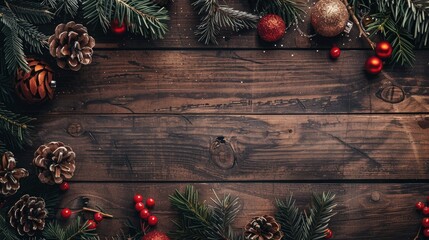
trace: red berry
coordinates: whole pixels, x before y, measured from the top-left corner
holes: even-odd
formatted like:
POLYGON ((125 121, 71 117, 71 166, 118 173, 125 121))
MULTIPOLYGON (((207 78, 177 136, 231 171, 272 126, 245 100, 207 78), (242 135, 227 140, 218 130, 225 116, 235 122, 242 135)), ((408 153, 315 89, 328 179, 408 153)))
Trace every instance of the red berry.
POLYGON ((88 227, 86 228, 91 229, 96 229, 97 225, 95 221, 93 220, 87 220, 86 224, 88 227))
POLYGON ((423 235, 426 237, 429 237, 429 228, 425 228, 423 231, 423 235))
POLYGON ((99 223, 100 222, 103 220, 103 215, 99 212, 98 212, 94 214, 94 220, 99 223))
POLYGON ((63 219, 67 219, 70 218, 71 214, 72 216, 72 212, 69 208, 65 208, 64 209, 63 208, 61 212, 61 216, 63 219))
POLYGON ((149 217, 148 220, 148 224, 151 226, 155 226, 158 222, 158 218, 155 216, 153 215, 149 217))
POLYGON ((423 209, 425 206, 426 205, 422 202, 417 202, 415 205, 416 209, 419 210, 423 210, 423 209))
POLYGON ((383 64, 380 58, 379 58, 375 56, 372 56, 368 58, 365 64, 365 69, 367 72, 367 73, 375 75, 381 72, 383 68, 383 64))
POLYGON ((330 51, 330 56, 332 59, 336 59, 340 57, 341 51, 339 47, 335 46, 333 46, 330 51))
POLYGON ((136 194, 133 199, 135 203, 143 202, 143 196, 139 194, 136 194))
POLYGON ((140 214, 140 218, 146 220, 147 220, 150 215, 150 214, 149 210, 145 208, 146 209, 141 210, 139 216, 140 214))
POLYGON ((155 200, 152 198, 148 198, 146 201, 146 206, 149 208, 151 208, 155 206, 155 200))
POLYGON ((59 187, 61 191, 65 191, 69 190, 70 186, 69 186, 68 182, 62 182, 59 187))
POLYGON ((376 45, 375 51, 377 56, 380 58, 384 59, 388 58, 392 55, 393 49, 391 45, 388 41, 380 41, 382 42, 378 42, 376 45))
POLYGON ((118 35, 121 35, 125 33, 127 29, 126 24, 123 22, 120 24, 118 19, 114 19, 111 23, 111 28, 112 32, 118 35))
POLYGON ((136 211, 140 212, 141 211, 145 208, 144 204, 141 202, 139 202, 135 204, 135 207, 136 211))
POLYGON ((425 206, 422 210, 423 214, 425 215, 429 215, 429 207, 425 206))
POLYGON ((429 228, 429 218, 423 218, 422 221, 422 226, 425 228, 429 228))
POLYGON ((325 235, 325 239, 331 239, 333 236, 333 232, 328 228, 327 230, 326 228, 325 235))

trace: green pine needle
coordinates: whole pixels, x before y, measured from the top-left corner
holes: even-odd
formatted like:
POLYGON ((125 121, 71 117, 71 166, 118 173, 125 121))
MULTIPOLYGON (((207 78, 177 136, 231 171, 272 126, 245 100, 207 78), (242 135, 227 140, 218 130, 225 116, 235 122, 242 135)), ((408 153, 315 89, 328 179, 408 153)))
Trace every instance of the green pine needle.
POLYGON ((5 1, 6 6, 14 12, 17 17, 32 23, 37 24, 45 24, 49 22, 53 19, 54 16, 55 15, 42 5, 43 4, 33 2, 18 0, 20 1, 12 1, 8 0, 10 1, 5 1))
POLYGON ((20 240, 19 236, 17 234, 14 230, 10 228, 9 222, 2 216, 0 214, 0 239, 5 240, 20 240))
POLYGON ((305 10, 304 10, 307 5, 304 0, 269 0, 271 1, 263 0, 257 0, 256 5, 255 11, 260 14, 263 15, 271 13, 272 14, 276 14, 282 17, 285 22, 286 22, 287 26, 290 26, 297 23, 298 21, 302 19, 302 15, 306 14, 305 10))
POLYGON ((197 27, 195 34, 199 37, 199 41, 209 45, 211 43, 216 44, 218 43, 216 39, 222 28, 228 28, 234 31, 238 31, 244 29, 251 29, 256 27, 256 24, 260 17, 246 12, 236 10, 225 5, 221 5, 217 0, 196 0, 191 4, 198 10, 198 14, 201 15, 201 23, 197 27))
POLYGON ((82 223, 81 219, 82 218, 78 217, 66 227, 64 227, 57 222, 49 222, 46 226, 43 232, 43 236, 48 240, 73 240, 77 239, 88 240, 94 240, 99 239, 94 229, 89 229, 89 224, 86 222, 82 223))
POLYGON ((299 211, 298 207, 296 207, 292 194, 285 200, 287 201, 276 200, 278 211, 276 214, 276 218, 279 222, 281 226, 281 229, 285 235, 285 239, 299 239, 299 236, 303 220, 303 215, 299 211))
POLYGON ((7 146, 9 150, 18 149, 22 149, 31 143, 30 134, 32 127, 28 124, 35 119, 18 114, 12 112, 6 109, 6 107, 0 102, 0 141, 7 146))

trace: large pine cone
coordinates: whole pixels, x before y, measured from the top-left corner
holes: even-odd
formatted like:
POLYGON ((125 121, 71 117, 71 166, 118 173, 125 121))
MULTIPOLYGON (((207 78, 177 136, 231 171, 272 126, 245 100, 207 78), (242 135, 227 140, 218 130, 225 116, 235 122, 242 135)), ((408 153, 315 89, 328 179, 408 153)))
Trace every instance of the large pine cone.
POLYGON ((49 213, 45 207, 45 203, 44 199, 37 197, 31 196, 31 198, 28 194, 21 197, 9 211, 8 213, 9 221, 12 227, 16 228, 20 236, 28 235, 29 236, 34 236, 36 231, 44 229, 45 225, 45 219, 49 213))
POLYGON ((50 52, 51 56, 56 57, 58 66, 63 69, 70 69, 74 71, 79 71, 82 65, 87 65, 92 62, 93 48, 95 45, 95 39, 88 35, 87 28, 80 24, 71 21, 66 24, 59 24, 55 30, 55 34, 49 37, 48 44, 49 42, 50 52))
POLYGON ((19 179, 29 176, 29 174, 27 170, 23 168, 16 168, 16 161, 12 152, 5 152, 2 157, 0 167, 0 178, 1 194, 7 196, 15 194, 20 187, 19 179))
POLYGON ((75 153, 70 146, 68 146, 61 142, 50 142, 50 143, 40 146, 37 150, 34 155, 33 163, 37 168, 39 173, 38 176, 41 182, 53 185, 54 184, 61 184, 63 180, 67 180, 72 178, 75 170, 75 153))
POLYGON ((278 240, 282 239, 283 235, 282 231, 281 233, 281 228, 274 218, 275 217, 265 215, 264 216, 258 217, 253 218, 245 227, 245 231, 244 233, 245 239, 250 240, 278 240))

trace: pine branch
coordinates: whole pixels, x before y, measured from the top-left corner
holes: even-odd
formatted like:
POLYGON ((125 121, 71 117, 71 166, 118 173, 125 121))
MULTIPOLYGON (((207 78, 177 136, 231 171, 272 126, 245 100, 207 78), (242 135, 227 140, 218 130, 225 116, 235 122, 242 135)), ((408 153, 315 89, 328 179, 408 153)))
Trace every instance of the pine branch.
POLYGON ((197 25, 197 29, 195 33, 198 36, 200 36, 199 41, 203 42, 206 44, 212 43, 217 44, 216 38, 222 28, 228 28, 234 31, 238 31, 244 29, 250 29, 256 27, 256 23, 259 19, 259 17, 255 15, 246 12, 235 10, 227 6, 219 4, 218 0, 195 0, 192 5, 198 10, 198 14, 203 16, 201 18, 201 23, 197 25))
POLYGON ((0 215, 0 239, 5 240, 18 240, 20 239, 14 231, 9 227, 9 223, 4 217, 0 215))
POLYGON ((11 103, 13 100, 12 94, 13 94, 12 78, 8 75, 3 74, 5 73, 0 73, 0 103, 11 103))
POLYGON ((11 9, 17 17, 32 23, 37 24, 44 24, 49 22, 53 19, 54 15, 54 14, 44 7, 39 3, 32 2, 20 0, 11 1, 11 0, 5 1, 5 3, 9 9, 11 9))
POLYGON ((81 0, 57 0, 56 3, 56 10, 55 14, 58 16, 63 15, 63 14, 71 16, 73 18, 77 15, 79 7, 79 4, 81 0))
POLYGON ((58 222, 51 222, 47 224, 43 232, 43 236, 48 240, 64 240, 87 239, 99 239, 94 229, 88 229, 89 225, 86 221, 82 225, 80 217, 76 217, 78 218, 72 222, 66 227, 61 226, 58 222))
POLYGON ((285 234, 285 239, 295 240, 299 240, 300 231, 304 219, 298 208, 296 207, 295 202, 292 195, 284 201, 280 200, 276 200, 278 210, 276 214, 276 218, 280 224, 282 232, 285 234))
POLYGON ((214 190, 213 191, 215 198, 211 198, 214 204, 211 208, 213 209, 213 221, 214 229, 216 233, 216 236, 213 236, 213 239, 234 239, 234 234, 232 224, 240 210, 239 198, 235 197, 231 197, 229 194, 220 199, 214 190))
POLYGON ((101 26, 106 33, 112 20, 117 19, 121 23, 126 21, 128 30, 132 33, 155 39, 161 38, 162 39, 168 30, 167 21, 169 20, 168 11, 164 8, 157 5, 150 0, 83 0, 84 19, 88 19, 88 23, 101 26))
POLYGON ((303 240, 312 240, 323 239, 325 236, 325 232, 328 226, 330 219, 336 214, 333 210, 336 206, 334 201, 335 195, 329 192, 327 193, 322 193, 321 195, 313 194, 311 202, 310 211, 309 215, 304 218, 305 220, 301 230, 303 240))
POLYGON ((23 147, 27 145, 31 142, 30 135, 30 130, 33 128, 28 124, 34 119, 14 113, 6 109, 6 107, 0 102, 0 140, 4 143, 11 149, 23 149, 23 147))
POLYGON ((263 0, 257 0, 255 10, 258 13, 262 15, 269 14, 269 13, 276 14, 282 17, 286 23, 288 27, 294 24, 298 21, 302 19, 302 15, 306 14, 305 9, 307 3, 302 0, 269 0, 271 1, 263 0))

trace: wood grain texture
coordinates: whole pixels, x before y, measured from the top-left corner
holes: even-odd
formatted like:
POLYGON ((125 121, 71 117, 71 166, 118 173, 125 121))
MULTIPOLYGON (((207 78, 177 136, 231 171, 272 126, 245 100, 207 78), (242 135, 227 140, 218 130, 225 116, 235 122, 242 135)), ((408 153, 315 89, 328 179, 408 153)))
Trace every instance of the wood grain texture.
MULTIPOLYGON (((429 61, 428 51, 418 51, 418 61, 413 69, 399 69, 393 70, 386 68, 384 72, 376 77, 367 76, 363 69, 364 60, 372 53, 365 51, 344 51, 342 57, 336 61, 329 60, 326 51, 291 50, 279 51, 221 51, 206 50, 202 51, 97 51, 92 65, 86 66, 79 73, 61 72, 57 74, 58 91, 56 98, 52 103, 45 106, 45 112, 54 113, 216 113, 250 114, 327 113, 385 113, 428 112, 429 69, 427 65, 429 61), (385 100, 401 93, 402 88, 404 101, 393 104, 385 100), (381 95, 382 90, 397 85, 396 92, 386 91, 381 95)), ((40 110, 40 108, 29 108, 28 111, 40 110)))
MULTIPOLYGON (((426 184, 316 184, 298 183, 294 184, 278 183, 210 183, 193 185, 201 192, 201 200, 206 200, 209 204, 213 188, 220 195, 229 193, 240 198, 242 209, 235 223, 235 228, 240 229, 253 217, 268 214, 274 214, 276 210, 274 203, 276 198, 283 199, 292 192, 297 201, 297 205, 302 209, 307 208, 312 192, 331 191, 337 195, 336 199, 338 215, 333 218, 330 227, 334 232, 335 239, 358 239, 362 240, 375 239, 412 239, 417 232, 420 222, 420 217, 414 209, 414 203, 425 199, 429 192, 426 184)), ((103 236, 113 235, 119 231, 126 219, 137 221, 137 217, 133 208, 132 199, 133 194, 140 193, 147 197, 156 198, 157 204, 153 211, 160 219, 158 230, 167 231, 174 227, 170 221, 176 217, 175 212, 171 208, 168 198, 177 188, 184 190, 186 183, 168 183, 164 184, 158 183, 154 184, 148 183, 143 184, 133 183, 75 183, 71 189, 64 197, 61 207, 77 208, 80 196, 88 197, 91 204, 100 206, 107 212, 114 215, 114 219, 110 220, 106 219, 99 225, 98 230, 103 236)))
MULTIPOLYGON (((53 141, 62 141, 72 146, 77 154, 77 169, 74 181, 153 181, 157 182, 174 181, 266 181, 291 180, 295 181, 361 179, 427 179, 428 171, 429 141, 423 124, 429 120, 425 115, 308 115, 291 116, 271 115, 252 116, 244 115, 230 116, 194 115, 105 115, 46 116, 39 119, 38 143, 53 141), (226 146, 222 143, 212 144, 223 137, 226 146)), ((31 159, 31 156, 22 156, 17 159, 31 159)))
MULTIPOLYGON (((284 38, 278 42, 274 43, 265 43, 258 38, 256 30, 246 30, 238 32, 228 31, 223 31, 218 38, 219 45, 208 45, 198 42, 198 38, 194 34, 200 18, 197 14, 197 11, 192 8, 191 3, 194 1, 176 1, 169 7, 171 20, 168 24, 170 29, 163 40, 150 40, 129 34, 124 36, 116 36, 111 33, 104 34, 97 31, 91 34, 97 35, 97 43, 96 48, 144 49, 173 48, 235 48, 269 48, 273 49, 296 48, 312 48, 317 49, 330 48, 334 42, 343 48, 370 48, 362 38, 358 37, 358 29, 354 26, 350 34, 342 34, 334 38, 326 38, 317 36, 310 39, 304 36, 293 26, 287 30, 284 38)), ((310 7, 314 4, 315 0, 309 0, 306 10, 308 14, 303 17, 304 21, 299 23, 299 27, 304 34, 311 35, 315 33, 310 24, 310 7)), ((254 0, 250 1, 244 0, 230 0, 225 3, 238 10, 252 12, 252 8, 250 2, 255 2, 254 0)))

